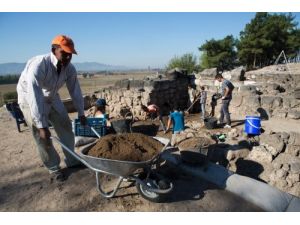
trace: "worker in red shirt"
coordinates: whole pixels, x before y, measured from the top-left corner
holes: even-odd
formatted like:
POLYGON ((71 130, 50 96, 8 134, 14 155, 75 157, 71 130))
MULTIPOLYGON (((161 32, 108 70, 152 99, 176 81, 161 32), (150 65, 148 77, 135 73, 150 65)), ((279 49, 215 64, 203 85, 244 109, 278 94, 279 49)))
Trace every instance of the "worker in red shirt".
POLYGON ((158 118, 162 127, 163 131, 166 131, 166 128, 164 123, 162 119, 162 115, 160 113, 159 108, 158 106, 154 104, 148 103, 147 106, 143 105, 142 106, 143 111, 145 111, 147 115, 147 117, 151 119, 151 120, 155 120, 158 116, 158 118))

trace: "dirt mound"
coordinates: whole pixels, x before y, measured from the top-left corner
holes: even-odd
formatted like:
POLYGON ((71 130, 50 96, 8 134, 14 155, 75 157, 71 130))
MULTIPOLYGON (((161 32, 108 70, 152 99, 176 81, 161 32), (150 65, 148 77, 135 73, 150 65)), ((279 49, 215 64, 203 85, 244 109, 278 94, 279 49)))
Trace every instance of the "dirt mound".
POLYGON ((159 153, 163 146, 160 142, 156 140, 151 137, 141 134, 137 133, 127 133, 125 134, 113 135, 113 134, 102 137, 96 144, 93 148, 91 148, 87 154, 94 157, 112 159, 117 160, 138 162, 142 161, 146 161, 150 159, 158 153, 159 153))
POLYGON ((207 138, 201 137, 196 137, 198 138, 194 138, 186 139, 179 143, 178 147, 180 148, 178 149, 186 149, 184 150, 193 149, 200 149, 202 147, 207 147, 212 144, 213 144, 213 141, 207 138))

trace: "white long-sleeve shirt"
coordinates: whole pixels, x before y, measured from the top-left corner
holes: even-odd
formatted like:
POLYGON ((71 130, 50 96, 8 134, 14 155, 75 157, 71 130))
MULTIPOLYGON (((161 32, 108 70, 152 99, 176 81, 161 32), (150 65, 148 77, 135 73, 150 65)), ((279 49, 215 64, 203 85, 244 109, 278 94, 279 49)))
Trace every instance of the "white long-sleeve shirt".
POLYGON ((57 73, 57 59, 52 52, 46 55, 42 55, 34 57, 28 61, 19 79, 17 87, 18 97, 18 104, 28 104, 30 108, 32 118, 37 128, 43 128, 48 127, 48 115, 52 106, 57 112, 62 113, 66 111, 57 91, 66 83, 66 84, 74 105, 78 112, 79 116, 84 115, 84 102, 77 77, 77 72, 74 66, 70 62, 66 67, 62 67, 60 74, 57 73))

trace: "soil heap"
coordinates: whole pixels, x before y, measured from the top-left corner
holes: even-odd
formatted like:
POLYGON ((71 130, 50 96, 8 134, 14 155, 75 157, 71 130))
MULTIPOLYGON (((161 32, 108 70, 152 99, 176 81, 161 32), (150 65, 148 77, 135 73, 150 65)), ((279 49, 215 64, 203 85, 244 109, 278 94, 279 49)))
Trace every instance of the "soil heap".
POLYGON ((150 137, 143 134, 137 133, 126 133, 124 134, 112 134, 102 137, 96 144, 93 148, 91 148, 87 154, 90 156, 101 158, 111 159, 125 161, 132 161, 137 162, 146 161, 152 159, 155 155, 159 153, 164 146, 158 141, 150 137))
POLYGON ((207 147, 212 144, 213 144, 213 141, 207 138, 197 137, 198 138, 194 138, 186 139, 179 143, 178 147, 182 150, 196 149, 200 149, 202 147, 207 147))

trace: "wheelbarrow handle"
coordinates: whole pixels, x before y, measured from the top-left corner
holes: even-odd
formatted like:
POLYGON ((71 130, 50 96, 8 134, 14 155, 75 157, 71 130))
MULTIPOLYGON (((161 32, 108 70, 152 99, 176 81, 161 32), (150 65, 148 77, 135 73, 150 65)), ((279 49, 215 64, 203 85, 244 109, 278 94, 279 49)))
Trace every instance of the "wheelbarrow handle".
POLYGON ((93 128, 95 127, 90 126, 91 130, 95 133, 98 138, 102 138, 101 137, 98 132, 93 128))
POLYGON ((52 136, 49 138, 57 142, 58 143, 70 154, 82 163, 89 168, 93 169, 95 169, 90 166, 92 165, 90 165, 76 153, 69 148, 56 137, 54 136, 52 136))

